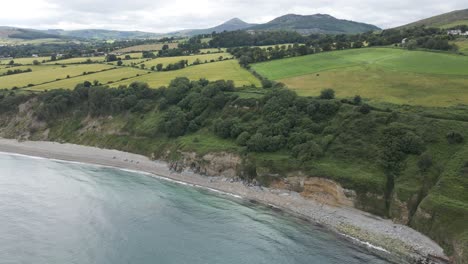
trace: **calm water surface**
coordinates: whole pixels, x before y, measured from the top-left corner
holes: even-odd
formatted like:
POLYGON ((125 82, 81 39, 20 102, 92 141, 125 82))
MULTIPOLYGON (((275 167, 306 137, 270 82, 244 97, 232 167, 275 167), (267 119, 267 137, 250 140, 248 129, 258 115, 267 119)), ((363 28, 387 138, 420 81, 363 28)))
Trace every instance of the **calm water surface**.
POLYGON ((338 236, 295 218, 278 213, 263 207, 206 191, 153 178, 142 174, 89 165, 74 164, 12 155, 0 154, 0 263, 27 263, 42 264, 87 263, 120 264, 172 263, 179 264, 214 263, 218 264, 263 263, 267 264, 284 263, 324 264, 333 263, 389 263, 365 249, 344 241, 338 236))

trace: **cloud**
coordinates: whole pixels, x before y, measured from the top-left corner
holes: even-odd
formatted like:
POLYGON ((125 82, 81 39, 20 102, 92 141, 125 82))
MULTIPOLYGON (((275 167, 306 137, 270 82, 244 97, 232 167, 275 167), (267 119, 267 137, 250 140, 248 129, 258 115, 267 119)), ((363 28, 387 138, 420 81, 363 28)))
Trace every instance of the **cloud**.
POLYGON ((27 0, 16 0, 2 3, 2 10, 8 10, 0 15, 0 25, 5 25, 44 29, 51 28, 76 29, 95 28, 126 30, 139 30, 155 32, 166 32, 189 28, 203 28, 215 26, 233 17, 238 17, 248 22, 255 23, 267 22, 275 17, 290 13, 304 14, 326 13, 339 18, 374 24, 383 28, 393 27, 449 11, 466 8, 465 0, 451 0, 450 3, 437 0, 416 0, 412 1, 402 0, 387 1, 367 0, 337 0, 333 1, 323 0, 277 0, 273 2, 269 0, 177 0, 166 1, 156 0, 27 0))

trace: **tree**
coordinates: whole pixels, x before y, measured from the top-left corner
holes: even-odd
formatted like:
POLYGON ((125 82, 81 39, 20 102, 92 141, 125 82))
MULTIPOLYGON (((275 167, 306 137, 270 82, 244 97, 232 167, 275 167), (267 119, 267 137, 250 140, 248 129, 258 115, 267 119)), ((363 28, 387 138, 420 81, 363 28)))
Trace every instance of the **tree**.
POLYGON ((187 121, 186 117, 183 111, 178 107, 171 107, 168 111, 164 117, 163 122, 163 126, 165 131, 168 135, 170 137, 176 137, 184 135, 188 124, 187 121))
POLYGON ((117 61, 118 57, 114 54, 108 54, 106 57, 106 62, 112 62, 117 61))
POLYGON ((51 59, 49 60, 53 61, 56 61, 57 60, 57 56, 54 54, 55 55, 51 55, 51 59))
POLYGON ((334 99, 335 97, 335 91, 332 89, 326 89, 322 90, 319 98, 322 99, 328 99, 326 100, 334 99))
POLYGON ((162 71, 163 67, 163 64, 160 63, 156 65, 157 72, 158 71, 162 71))
POLYGON ((125 55, 125 60, 130 60, 131 58, 131 56, 129 55, 125 55))
POLYGON ((446 135, 447 140, 449 144, 459 144, 463 142, 464 140, 463 136, 458 132, 452 131, 446 135))
POLYGON ((353 103, 356 105, 360 105, 362 101, 362 100, 361 96, 357 95, 353 98, 353 103))
POLYGON ((418 162, 418 166, 421 171, 422 172, 426 172, 433 164, 432 156, 428 153, 423 153, 419 158, 418 162))
POLYGON ((371 107, 367 104, 363 104, 363 105, 359 107, 359 112, 363 113, 361 114, 366 114, 370 113, 371 109, 371 107))
POLYGON ((122 66, 123 64, 122 60, 119 59, 117 63, 118 66, 122 66))
POLYGON ((14 60, 10 60, 12 61, 9 61, 8 65, 14 65, 15 64, 14 60))

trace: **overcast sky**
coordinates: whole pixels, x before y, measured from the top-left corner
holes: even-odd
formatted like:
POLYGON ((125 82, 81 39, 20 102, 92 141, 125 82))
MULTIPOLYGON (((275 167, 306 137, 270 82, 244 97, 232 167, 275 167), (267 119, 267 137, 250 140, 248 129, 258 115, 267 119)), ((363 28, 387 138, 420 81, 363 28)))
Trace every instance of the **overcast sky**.
POLYGON ((468 0, 393 0, 389 1, 375 0, 231 0, 1 0, 0 25, 44 29, 54 28, 71 29, 78 29, 93 28, 123 30, 137 30, 153 32, 168 32, 181 29, 205 28, 217 25, 233 17, 237 17, 247 22, 256 23, 267 22, 275 17, 290 13, 306 15, 320 13, 329 14, 338 18, 351 20, 373 24, 383 28, 387 28, 400 25, 431 16, 455 10, 468 8, 468 0))

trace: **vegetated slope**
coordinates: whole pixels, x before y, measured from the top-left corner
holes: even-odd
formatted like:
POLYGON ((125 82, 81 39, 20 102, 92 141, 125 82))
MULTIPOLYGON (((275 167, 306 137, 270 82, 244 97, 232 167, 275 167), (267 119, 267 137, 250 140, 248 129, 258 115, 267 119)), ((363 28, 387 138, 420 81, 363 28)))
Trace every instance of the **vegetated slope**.
POLYGON ((336 51, 253 64, 252 68, 260 74, 270 79, 283 82, 290 88, 297 91, 300 95, 317 96, 323 88, 333 88, 339 97, 351 97, 357 94, 377 102, 391 102, 401 104, 423 105, 430 106, 445 106, 461 104, 468 104, 468 57, 450 54, 421 51, 409 51, 400 49, 384 48, 365 48, 340 51, 336 51))
POLYGON ((57 34, 52 34, 38 30, 28 29, 9 27, 0 27, 0 38, 7 38, 22 39, 26 40, 43 39, 57 39, 64 38, 64 37, 57 34))
POLYGON ((399 28, 405 28, 421 26, 432 27, 439 27, 446 28, 451 26, 462 25, 466 25, 468 20, 468 8, 463 10, 458 10, 443 14, 435 16, 418 21, 405 25, 398 27, 399 28))
POLYGON ((147 32, 137 31, 123 31, 113 30, 95 29, 73 30, 50 29, 45 32, 57 35, 70 37, 82 39, 95 39, 99 40, 114 39, 139 39, 156 38, 160 36, 160 34, 147 32))
POLYGON ((231 79, 237 87, 248 86, 253 86, 260 87, 261 85, 259 80, 247 70, 241 67, 236 60, 228 60, 209 63, 204 63, 196 66, 192 66, 179 70, 160 72, 156 72, 128 80, 120 81, 110 85, 116 87, 120 85, 128 85, 135 81, 148 83, 152 87, 159 87, 168 85, 170 81, 177 77, 184 77, 195 81, 203 78, 212 81, 223 79, 231 79))
POLYGON ((207 164, 202 155, 210 153, 230 152, 243 161, 235 168, 239 176, 246 180, 255 180, 265 185, 279 185, 306 195, 308 190, 300 184, 301 178, 287 176, 300 174, 304 178, 318 176, 330 179, 355 192, 349 192, 357 208, 412 226, 433 238, 461 263, 467 260, 468 222, 468 135, 467 108, 433 108, 391 106, 385 110, 370 108, 358 100, 351 103, 333 99, 331 95, 323 98, 299 97, 292 91, 284 89, 272 89, 260 98, 237 98, 241 90, 235 90, 232 83, 221 81, 209 84, 206 80, 191 82, 183 77, 171 82, 167 89, 150 89, 143 84, 133 84, 127 89, 112 89, 96 86, 90 87, 80 86, 73 91, 57 90, 37 95, 14 95, 3 92, 0 101, 0 135, 83 144, 135 152, 155 158, 182 162, 187 152, 194 152, 199 155, 193 164, 207 164), (19 113, 18 105, 29 99, 29 103, 23 105, 19 113), (36 116, 35 122, 29 119, 36 116))
POLYGON ((296 31, 302 34, 320 33, 331 34, 349 34, 380 30, 381 29, 373 25, 351 21, 338 19, 326 14, 319 14, 303 16, 301 15, 291 14, 279 17, 267 23, 258 25, 248 28, 252 30, 289 30, 296 31))
POLYGON ((170 35, 175 35, 192 36, 202 34, 210 34, 213 32, 217 32, 217 33, 225 31, 232 31, 245 29, 255 25, 256 24, 252 24, 245 22, 238 18, 234 18, 222 24, 211 28, 203 29, 191 29, 183 30, 176 32, 170 33, 170 35))

